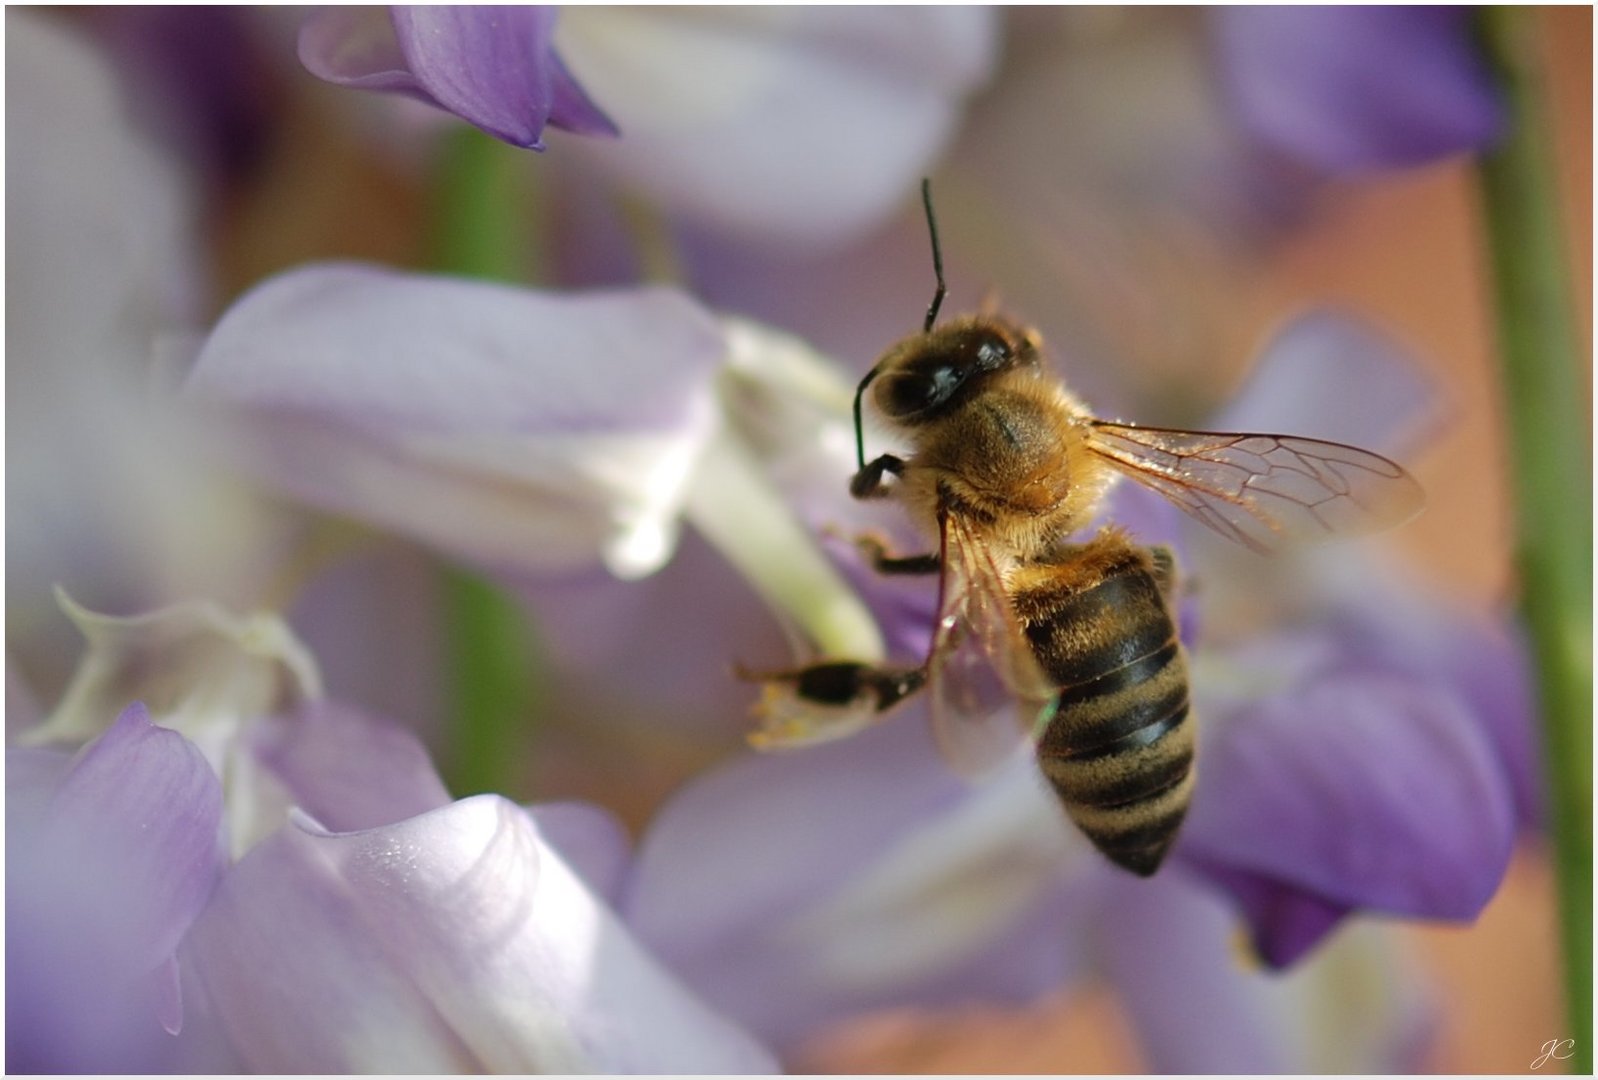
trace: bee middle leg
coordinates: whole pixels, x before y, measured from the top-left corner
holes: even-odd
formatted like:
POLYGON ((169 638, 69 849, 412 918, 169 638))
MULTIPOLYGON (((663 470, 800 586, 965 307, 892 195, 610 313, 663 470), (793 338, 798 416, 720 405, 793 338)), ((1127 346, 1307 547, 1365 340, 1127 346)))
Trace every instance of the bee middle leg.
POLYGON ((881 537, 868 533, 857 537, 855 541, 856 547, 878 572, 887 575, 927 575, 939 572, 942 567, 942 560, 936 552, 916 555, 904 556, 891 553, 881 537))

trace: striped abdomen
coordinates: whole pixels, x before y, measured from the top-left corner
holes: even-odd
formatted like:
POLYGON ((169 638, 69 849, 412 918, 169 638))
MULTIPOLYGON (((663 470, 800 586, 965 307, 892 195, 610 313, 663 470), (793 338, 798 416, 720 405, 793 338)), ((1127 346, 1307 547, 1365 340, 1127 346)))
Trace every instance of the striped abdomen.
POLYGON ((1019 578, 1013 600, 1038 661, 1060 689, 1053 714, 1036 747, 1039 763, 1073 821, 1107 857, 1143 877, 1154 873, 1173 842, 1189 803, 1193 782, 1194 725, 1188 723, 1188 683, 1184 654, 1159 581, 1169 564, 1158 567, 1154 554, 1106 537, 1086 546, 1069 563, 1032 567, 1019 578))

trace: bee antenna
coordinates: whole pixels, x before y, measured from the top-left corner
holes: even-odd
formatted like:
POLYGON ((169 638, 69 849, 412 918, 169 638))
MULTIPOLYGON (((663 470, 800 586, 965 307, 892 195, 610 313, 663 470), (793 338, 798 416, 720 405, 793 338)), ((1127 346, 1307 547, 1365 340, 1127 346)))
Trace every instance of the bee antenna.
POLYGON ((941 251, 930 191, 930 177, 925 177, 921 183, 922 196, 931 243, 934 268, 937 285, 934 295, 925 317, 923 332, 928 332, 932 329, 946 292, 946 285, 944 281, 941 251))
POLYGON ((866 388, 876 376, 879 368, 873 367, 866 375, 858 386, 853 405, 853 413, 856 437, 858 466, 862 471, 865 467, 865 463, 863 447, 862 398, 866 388))
MULTIPOLYGON (((924 177, 921 185, 922 199, 930 236, 936 282, 936 289, 924 319, 923 332, 929 332, 933 326, 947 290, 943 272, 941 249, 931 197, 929 177, 924 177)), ((879 372, 875 366, 862 380, 858 387, 854 400, 853 410, 856 438, 858 467, 863 470, 865 466, 863 442, 862 406, 863 393, 879 372)))

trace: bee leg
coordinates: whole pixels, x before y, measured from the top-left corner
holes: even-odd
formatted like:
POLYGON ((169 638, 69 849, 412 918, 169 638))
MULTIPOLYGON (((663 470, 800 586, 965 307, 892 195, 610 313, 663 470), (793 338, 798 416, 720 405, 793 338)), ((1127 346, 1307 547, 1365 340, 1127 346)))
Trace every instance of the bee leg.
POLYGON ((860 701, 869 694, 875 712, 885 711, 922 687, 928 674, 924 667, 906 668, 877 667, 856 661, 831 661, 785 671, 755 672, 739 666, 736 673, 742 679, 766 683, 785 683, 791 685, 797 697, 813 704, 825 706, 846 706, 860 701))
POLYGON ((761 750, 791 749, 847 737, 871 725, 895 704, 924 686, 928 671, 922 667, 908 669, 880 667, 854 661, 834 661, 786 671, 754 672, 738 666, 738 677, 763 683, 766 691, 754 711, 761 725, 747 737, 752 745, 761 750))
POLYGON ((895 476, 901 475, 905 464, 903 460, 893 455, 882 455, 860 469, 852 479, 850 485, 850 491, 853 496, 861 499, 884 496, 889 492, 883 480, 884 473, 890 473, 895 476))
POLYGON ((856 538, 856 547, 878 572, 887 575, 924 575, 938 573, 943 562, 937 552, 910 556, 891 555, 884 543, 878 536, 867 534, 856 538))

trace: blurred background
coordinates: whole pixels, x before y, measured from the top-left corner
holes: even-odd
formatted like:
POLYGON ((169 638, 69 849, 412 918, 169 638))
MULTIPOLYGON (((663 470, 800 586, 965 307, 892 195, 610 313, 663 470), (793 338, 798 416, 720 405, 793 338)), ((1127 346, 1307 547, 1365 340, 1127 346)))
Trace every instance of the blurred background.
MULTIPOLYGON (((1079 390, 1106 413, 1135 408, 1141 422, 1188 424, 1229 398, 1268 335, 1302 309, 1330 305, 1372 321, 1407 349, 1437 383, 1447 420, 1410 466, 1429 493, 1426 514, 1388 538, 1410 572, 1478 611, 1503 610, 1515 598, 1504 431, 1476 163, 1469 154, 1358 175, 1328 175, 1252 147, 1227 117, 1212 66, 1216 37, 1203 9, 1007 9, 998 28, 991 65, 921 151, 934 182, 952 291, 946 312, 973 308, 991 289, 1005 308, 1060 344, 1079 390)), ((313 259, 354 258, 423 269, 435 258, 439 144, 473 133, 453 118, 395 98, 363 96, 312 78, 294 59, 300 13, 289 9, 117 9, 41 12, 110 58, 136 121, 180 166, 206 271, 193 290, 201 327, 263 276, 313 259)), ((721 220, 675 195, 654 193, 578 136, 552 130, 542 155, 484 141, 483 152, 524 192, 530 276, 550 285, 585 286, 671 276, 715 305, 793 330, 862 372, 882 347, 918 324, 932 285, 914 179, 893 193, 886 210, 821 239, 789 221, 721 220)), ((1525 1072, 1546 1041, 1564 1036, 1550 866, 1544 845, 1525 839, 1498 894, 1474 926, 1404 925, 1442 1004, 1440 1036, 1424 1065, 1436 1072, 1525 1072)), ((818 1072, 1139 1072, 1142 1060, 1113 994, 1090 988, 1022 1010, 975 1009, 935 1015, 907 1011, 865 1016, 815 1041, 801 1065, 818 1072)), ((359 687, 363 704, 416 725, 448 759, 437 635, 423 604, 359 588, 363 579, 407 580, 428 595, 432 557, 397 540, 327 572, 348 579, 292 613, 296 624, 322 622, 325 643, 380 623, 393 638, 370 650, 323 648, 332 686, 359 687)), ((1591 357, 1592 9, 1569 6, 1536 11, 1539 56, 1551 97, 1560 196, 1583 356, 1591 357)), ((736 716, 709 737, 660 747, 619 785, 614 768, 615 738, 550 724, 540 729, 538 751, 504 783, 519 798, 593 798, 636 830, 685 776, 727 751, 736 716)), ((75 644, 26 593, 7 603, 10 666, 39 701, 53 701, 76 659, 75 644)), ((601 9, 564 11, 557 41, 574 73, 603 106, 606 94, 601 9)), ((666 598, 689 587, 668 570, 656 586, 666 598)), ((559 713, 562 672, 553 669, 550 712, 559 713)), ((683 559, 712 557, 690 537, 683 559)))

